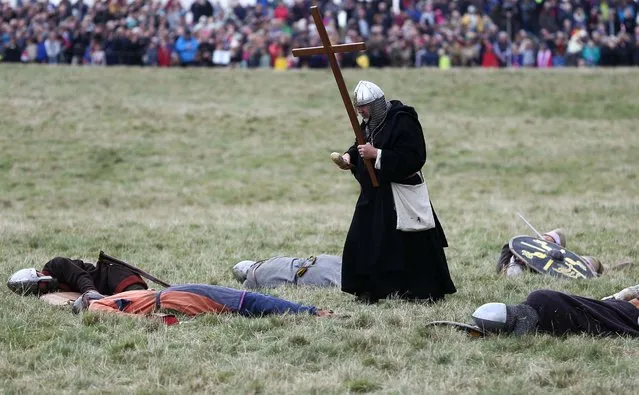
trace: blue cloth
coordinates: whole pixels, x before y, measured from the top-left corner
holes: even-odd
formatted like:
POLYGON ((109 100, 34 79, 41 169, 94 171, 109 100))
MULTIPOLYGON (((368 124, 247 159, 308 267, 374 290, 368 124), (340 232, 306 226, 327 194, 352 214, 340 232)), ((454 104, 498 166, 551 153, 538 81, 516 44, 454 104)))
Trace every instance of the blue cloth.
POLYGON ((204 284, 185 284, 183 285, 177 285, 164 289, 161 293, 176 291, 187 292, 206 297, 219 304, 223 305, 232 311, 235 312, 239 311, 242 303, 243 296, 246 291, 219 286, 204 284))
POLYGON ((92 63, 91 58, 91 45, 87 46, 83 55, 83 62, 90 64, 92 63))
POLYGON ((120 311, 124 311, 125 310, 127 306, 131 304, 131 301, 126 299, 119 299, 115 300, 115 302, 118 307, 118 308, 120 311))
POLYGON ((36 61, 40 63, 46 61, 47 59, 46 49, 44 44, 44 40, 38 44, 37 48, 36 57, 36 61))
POLYGON ((421 62, 421 66, 424 67, 438 67, 439 63, 439 57, 438 53, 433 51, 428 50, 422 55, 421 62))
POLYGON ((312 315, 316 315, 317 311, 316 307, 310 306, 306 306, 271 296, 250 292, 246 292, 239 314, 246 316, 293 313, 291 314, 308 313, 312 315))
POLYGON ((553 67, 561 67, 565 66, 565 58, 566 57, 557 55, 552 58, 553 67))
POLYGON ((412 20, 413 22, 417 23, 420 21, 421 17, 421 13, 419 9, 417 7, 413 6, 411 8, 407 10, 408 17, 409 16, 412 20))
POLYGON ((182 36, 180 36, 176 42, 175 47, 176 52, 177 52, 181 62, 193 62, 195 59, 198 50, 199 44, 197 40, 192 37, 189 41, 182 36))
POLYGON ((316 316, 317 310, 314 306, 306 306, 275 297, 221 286, 202 284, 186 284, 169 287, 160 292, 160 293, 175 291, 188 292, 200 295, 206 297, 219 304, 223 305, 232 311, 245 316, 255 316, 272 314, 299 313, 309 313, 316 316))
POLYGON ((149 48, 147 52, 147 56, 145 64, 150 65, 157 65, 158 61, 157 56, 157 52, 158 54, 157 48, 149 48))
POLYGON ((587 46, 583 49, 582 54, 582 56, 588 66, 595 66, 599 64, 600 58, 600 51, 599 47, 593 47, 587 46))

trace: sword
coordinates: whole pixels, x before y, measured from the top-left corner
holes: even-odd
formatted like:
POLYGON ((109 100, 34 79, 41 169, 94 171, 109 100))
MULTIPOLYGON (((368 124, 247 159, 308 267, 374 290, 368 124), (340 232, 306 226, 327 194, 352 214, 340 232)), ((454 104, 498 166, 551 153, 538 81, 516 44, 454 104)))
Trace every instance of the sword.
POLYGON ((125 267, 129 269, 143 277, 147 278, 149 280, 161 285, 165 287, 170 287, 171 285, 155 277, 136 267, 116 258, 112 257, 100 250, 99 259, 105 261, 109 263, 117 264, 125 267))
POLYGON ((525 219, 521 213, 517 212, 517 213, 522 220, 530 227, 539 238, 539 239, 544 240, 544 238, 529 222, 525 219))

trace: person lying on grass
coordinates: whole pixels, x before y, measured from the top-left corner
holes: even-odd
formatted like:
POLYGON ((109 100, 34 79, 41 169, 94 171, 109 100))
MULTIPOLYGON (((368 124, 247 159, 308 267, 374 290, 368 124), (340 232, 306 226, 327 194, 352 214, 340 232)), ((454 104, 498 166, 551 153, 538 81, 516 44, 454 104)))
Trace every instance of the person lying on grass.
POLYGON ((67 291, 83 293, 90 291, 105 295, 111 295, 125 291, 134 290, 143 290, 148 288, 147 283, 135 272, 124 266, 110 264, 99 259, 95 265, 78 259, 72 259, 64 257, 55 257, 44 264, 43 269, 28 268, 22 269, 14 273, 9 279, 7 283, 8 288, 19 295, 40 295, 60 291, 67 291))
POLYGON ((204 284, 185 284, 172 286, 162 290, 141 290, 129 291, 110 296, 104 296, 96 292, 90 291, 85 293, 74 302, 72 311, 75 315, 84 310, 110 312, 132 315, 150 315, 161 312, 174 312, 191 317, 209 313, 215 314, 228 313, 233 313, 248 317, 278 314, 308 314, 320 317, 333 316, 332 311, 320 309, 314 306, 309 306, 262 294, 220 286, 204 284))
POLYGON ((243 283, 243 287, 249 289, 278 287, 283 285, 329 287, 339 287, 341 283, 342 260, 340 256, 322 254, 317 256, 312 256, 308 258, 284 257, 273 257, 265 260, 257 261, 246 260, 238 263, 233 267, 233 273, 236 280, 243 283))
MULTIPOLYGON (((516 277, 522 275, 527 272, 536 273, 526 265, 527 264, 513 254, 508 243, 504 243, 502 250, 496 266, 496 273, 509 277, 516 277)), ((598 277, 612 270, 619 270, 631 265, 632 261, 624 261, 612 266, 602 263, 598 258, 591 256, 581 256, 588 267, 598 277)), ((550 231, 542 235, 545 241, 558 245, 565 248, 566 246, 566 238, 563 230, 559 228, 550 231)))
POLYGON ((571 334, 587 334, 601 336, 626 336, 639 337, 639 285, 622 290, 615 294, 599 300, 550 290, 538 290, 530 293, 523 303, 512 305, 501 303, 488 303, 481 306, 472 314, 473 319, 478 327, 488 332, 520 335, 537 332, 560 336, 571 334))

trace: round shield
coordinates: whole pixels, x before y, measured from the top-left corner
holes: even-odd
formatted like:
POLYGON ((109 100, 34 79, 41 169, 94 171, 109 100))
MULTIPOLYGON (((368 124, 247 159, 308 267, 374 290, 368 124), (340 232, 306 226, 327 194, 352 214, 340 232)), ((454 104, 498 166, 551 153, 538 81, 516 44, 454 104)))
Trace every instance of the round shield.
POLYGON ((509 243, 509 247, 512 253, 529 267, 538 273, 547 274, 558 277, 565 277, 574 279, 594 278, 598 276, 591 270, 586 262, 581 257, 574 253, 557 244, 529 236, 516 236, 511 239, 509 243))

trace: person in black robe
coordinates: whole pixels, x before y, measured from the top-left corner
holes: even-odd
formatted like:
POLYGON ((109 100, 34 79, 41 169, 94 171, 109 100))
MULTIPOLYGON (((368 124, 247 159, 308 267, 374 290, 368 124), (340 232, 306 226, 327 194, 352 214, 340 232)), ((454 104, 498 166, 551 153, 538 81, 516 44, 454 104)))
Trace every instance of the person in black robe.
POLYGON ((355 90, 355 105, 364 119, 360 127, 366 136, 367 145, 354 144, 344 155, 332 154, 333 160, 343 169, 350 169, 361 187, 355 210, 343 250, 342 279, 341 291, 356 295, 361 302, 374 303, 393 294, 405 299, 435 301, 443 299, 445 295, 455 293, 456 289, 450 276, 444 249, 448 244, 443 230, 433 210, 435 227, 427 230, 412 232, 397 231, 397 219, 391 182, 414 185, 422 183, 420 172, 426 160, 426 148, 422 129, 415 109, 396 100, 386 101, 380 87, 367 81, 361 81, 355 90), (375 162, 375 171, 380 187, 373 187, 362 158, 375 162))

